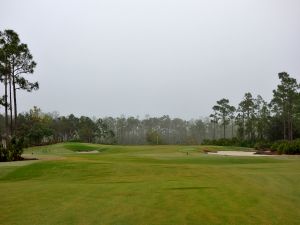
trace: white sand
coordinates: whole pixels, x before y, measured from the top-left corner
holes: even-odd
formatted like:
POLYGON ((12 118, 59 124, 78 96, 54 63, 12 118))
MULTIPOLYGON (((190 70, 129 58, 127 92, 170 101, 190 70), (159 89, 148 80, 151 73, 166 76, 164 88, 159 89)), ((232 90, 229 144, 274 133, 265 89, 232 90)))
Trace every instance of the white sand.
POLYGON ((84 154, 96 154, 100 152, 96 150, 92 150, 94 151, 80 151, 77 153, 84 154))
POLYGON ((208 152, 208 154, 212 155, 216 155, 231 156, 273 156, 271 155, 265 155, 259 154, 255 154, 255 152, 251 152, 239 151, 220 151, 216 152, 208 152))

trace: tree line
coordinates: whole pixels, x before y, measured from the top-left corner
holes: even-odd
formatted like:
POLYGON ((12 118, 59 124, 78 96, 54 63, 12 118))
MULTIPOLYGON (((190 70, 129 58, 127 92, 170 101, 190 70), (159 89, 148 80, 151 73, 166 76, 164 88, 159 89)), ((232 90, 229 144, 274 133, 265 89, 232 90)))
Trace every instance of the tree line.
POLYGON ((280 83, 273 91, 273 97, 271 101, 267 102, 259 95, 255 98, 250 92, 246 93, 237 107, 232 106, 229 104, 229 100, 224 98, 218 101, 216 105, 212 107, 213 112, 210 116, 212 123, 218 126, 222 126, 224 130, 222 139, 226 139, 226 127, 231 125, 232 129, 232 134, 235 130, 235 134, 230 135, 242 141, 247 141, 251 143, 255 143, 261 141, 266 141, 287 140, 291 141, 300 137, 300 92, 299 94, 300 85, 295 78, 291 77, 287 72, 280 72, 278 76, 280 83))
MULTIPOLYGON (((77 117, 72 114, 65 116, 61 116, 56 112, 48 113, 42 112, 41 108, 35 107, 28 112, 24 113, 18 115, 18 135, 24 137, 26 146, 41 145, 51 143, 70 141, 79 141, 92 143, 136 145, 143 144, 200 144, 206 138, 211 138, 213 134, 213 127, 208 120, 185 120, 178 118, 171 118, 167 115, 160 117, 152 117, 146 116, 143 120, 136 117, 127 117, 123 116, 115 118, 111 117, 99 118, 92 118, 84 116, 77 117)), ((0 115, 0 128, 2 132, 5 128, 5 119, 4 115, 0 115)))
MULTIPOLYGON (((35 107, 24 113, 18 113, 17 106, 17 92, 21 90, 29 92, 40 89, 38 82, 32 82, 24 76, 33 74, 36 64, 27 45, 21 42, 17 33, 12 30, 0 31, 0 81, 2 85, 3 94, 0 98, 0 104, 4 110, 4 114, 0 114, 0 131, 1 135, 0 156, 0 161, 14 160, 21 159, 22 147, 69 141, 78 141, 107 144, 129 144, 133 145, 146 144, 189 144, 193 145, 200 144, 235 145, 252 147, 259 143, 273 143, 279 140, 292 141, 300 137, 300 84, 286 72, 278 73, 279 84, 273 91, 273 99, 268 103, 259 95, 255 97, 249 92, 245 94, 237 106, 231 105, 229 99, 225 98, 219 99, 212 108, 212 113, 208 117, 199 119, 185 120, 178 118, 171 118, 167 115, 156 117, 147 116, 142 119, 135 117, 118 117, 92 118, 84 116, 76 117, 75 115, 61 116, 57 113, 46 113, 35 107)), ((284 144, 277 145, 283 149, 295 149, 284 144)))
MULTIPOLYGON (((295 78, 284 72, 278 74, 280 83, 273 91, 273 99, 268 103, 259 95, 255 97, 249 92, 245 94, 240 103, 236 106, 231 106, 229 100, 224 98, 216 102, 212 109, 213 113, 207 118, 191 120, 185 120, 178 118, 171 118, 167 115, 159 117, 153 117, 147 116, 142 119, 135 117, 127 117, 123 116, 115 118, 111 117, 97 118, 92 118, 84 116, 77 117, 72 114, 67 116, 60 116, 57 112, 49 113, 42 112, 38 107, 35 107, 28 112, 17 115, 19 125, 17 131, 18 136, 23 137, 26 146, 38 145, 69 141, 78 141, 94 143, 135 145, 146 144, 184 144, 189 145, 204 144, 227 145, 235 145, 249 147, 253 147, 258 143, 272 143, 279 140, 286 140, 291 141, 300 137, 300 86, 295 78)), ((5 115, 0 115, 0 126, 1 132, 5 131, 5 115)))
POLYGON ((216 105, 212 107, 213 113, 210 115, 211 121, 214 125, 222 126, 224 129, 223 137, 219 139, 214 138, 210 140, 206 140, 202 142, 203 144, 220 145, 234 145, 252 147, 259 149, 269 149, 278 153, 285 154, 300 154, 300 92, 299 94, 300 85, 295 78, 291 77, 287 72, 282 72, 278 74, 278 76, 280 82, 273 91, 273 97, 270 102, 265 101, 259 94, 256 98, 249 92, 245 94, 242 100, 237 107, 232 106, 229 104, 229 100, 224 98, 218 101, 216 105), (230 123, 232 128, 232 134, 235 130, 234 138, 230 139, 226 137, 226 128, 230 123))

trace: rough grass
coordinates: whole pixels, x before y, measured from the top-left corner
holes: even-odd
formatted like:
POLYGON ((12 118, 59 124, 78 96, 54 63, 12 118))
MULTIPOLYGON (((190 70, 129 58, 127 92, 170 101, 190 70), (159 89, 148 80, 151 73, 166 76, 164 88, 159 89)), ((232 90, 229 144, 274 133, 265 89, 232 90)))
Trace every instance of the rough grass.
POLYGON ((0 167, 0 193, 6 193, 1 195, 0 214, 0 224, 77 224, 132 225, 162 224, 166 225, 203 224, 299 224, 300 192, 300 157, 234 157, 214 156, 202 154, 203 146, 112 146, 80 144, 80 148, 84 146, 90 146, 101 152, 97 154, 79 154, 70 149, 70 143, 26 149, 26 153, 33 154, 42 158, 46 157, 59 156, 59 159, 36 161, 19 166, 6 164, 0 167))

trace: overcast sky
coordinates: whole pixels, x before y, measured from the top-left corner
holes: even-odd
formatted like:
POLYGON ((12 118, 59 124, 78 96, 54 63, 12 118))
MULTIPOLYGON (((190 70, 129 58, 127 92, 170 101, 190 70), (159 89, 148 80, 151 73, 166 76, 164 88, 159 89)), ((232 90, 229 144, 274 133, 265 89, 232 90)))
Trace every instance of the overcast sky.
POLYGON ((225 96, 236 105, 247 91, 255 95, 260 94, 268 101, 272 96, 272 91, 278 83, 277 74, 285 70, 300 81, 300 0, 294 0, 93 0, 70 1, 64 0, 28 0, 24 1, 12 0, 0 0, 0 29, 14 29, 19 35, 22 42, 27 43, 38 65, 34 74, 27 77, 40 82, 40 90, 30 94, 19 92, 19 111, 26 111, 35 105, 48 112, 59 111, 61 115, 69 114, 95 116, 143 116, 147 114, 154 116, 168 115, 188 119, 209 115, 215 102, 225 96))

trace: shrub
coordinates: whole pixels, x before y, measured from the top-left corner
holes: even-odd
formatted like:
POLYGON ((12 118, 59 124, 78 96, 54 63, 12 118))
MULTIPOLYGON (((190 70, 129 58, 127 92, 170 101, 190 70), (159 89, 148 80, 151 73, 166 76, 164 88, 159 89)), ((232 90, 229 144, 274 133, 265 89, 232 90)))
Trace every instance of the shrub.
POLYGON ((13 161, 20 160, 24 159, 21 156, 23 152, 23 148, 24 140, 23 138, 12 137, 10 141, 8 143, 6 148, 4 148, 1 144, 0 149, 0 161, 13 161))
POLYGON ((283 140, 275 142, 272 146, 271 145, 272 150, 276 150, 278 153, 279 154, 300 154, 300 139, 295 139, 297 140, 289 141, 285 141, 283 140))
POLYGON ((8 151, 7 149, 3 148, 2 144, 1 146, 0 144, 0 162, 7 161, 8 161, 9 156, 8 151))
POLYGON ((255 143, 254 141, 240 140, 236 138, 228 139, 220 138, 222 139, 214 140, 207 140, 207 139, 202 141, 202 145, 208 145, 225 146, 231 146, 248 147, 254 147, 255 143))
POLYGON ((257 150, 264 150, 272 148, 271 147, 271 143, 262 141, 255 143, 254 148, 257 150))
POLYGON ((21 154, 22 156, 23 150, 24 138, 21 138, 13 137, 11 141, 11 156, 12 160, 20 160, 22 159, 21 154))

